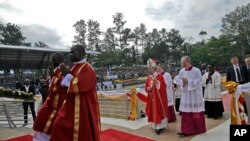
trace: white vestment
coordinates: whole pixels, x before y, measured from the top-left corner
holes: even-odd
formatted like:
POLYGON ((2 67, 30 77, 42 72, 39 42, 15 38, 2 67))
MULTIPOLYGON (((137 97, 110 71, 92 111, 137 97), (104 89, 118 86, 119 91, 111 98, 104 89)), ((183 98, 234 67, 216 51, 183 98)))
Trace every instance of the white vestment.
POLYGON ((168 102, 168 106, 170 106, 174 105, 173 89, 173 83, 171 75, 167 72, 166 71, 163 75, 165 83, 166 83, 167 87, 166 90, 167 88, 167 94, 168 102))
POLYGON ((209 72, 207 72, 203 75, 202 80, 204 88, 205 86, 204 97, 205 101, 222 101, 221 92, 221 87, 220 89, 221 81, 221 77, 220 72, 219 74, 216 70, 212 75, 211 77, 211 81, 210 82, 206 84, 206 81, 209 76, 209 72))
POLYGON ((33 136, 33 141, 49 141, 50 139, 50 135, 46 134, 46 133, 34 131, 33 136))
POLYGON ((202 77, 201 73, 199 69, 195 67, 191 67, 193 68, 190 70, 181 69, 179 73, 179 81, 177 81, 177 84, 182 90, 180 105, 180 111, 183 112, 200 112, 205 111, 203 98, 202 87, 202 77), (182 79, 185 78, 188 80, 188 84, 184 85, 182 79))
MULTIPOLYGON (((238 104, 237 103, 240 96, 240 94, 242 94, 245 100, 245 102, 247 107, 248 108, 244 110, 247 110, 248 114, 248 116, 245 116, 244 117, 247 123, 250 125, 250 115, 249 117, 250 110, 250 82, 249 82, 245 84, 238 85, 235 93, 236 94, 236 98, 234 106, 235 104, 237 110, 238 108, 238 104), (249 118, 247 119, 246 119, 247 117, 249 118)), ((240 119, 240 115, 238 110, 236 112, 236 114, 238 118, 239 119, 240 119)))
POLYGON ((161 129, 167 128, 168 124, 168 120, 169 119, 165 118, 161 121, 162 122, 157 124, 155 123, 151 123, 151 125, 153 129, 158 129, 156 130, 161 129))
MULTIPOLYGON (((176 86, 178 87, 176 87, 174 92, 174 96, 176 99, 180 99, 181 97, 181 89, 179 85, 176 86)), ((173 83, 175 84, 179 83, 176 81, 180 81, 179 76, 180 75, 176 75, 174 78, 173 83)))

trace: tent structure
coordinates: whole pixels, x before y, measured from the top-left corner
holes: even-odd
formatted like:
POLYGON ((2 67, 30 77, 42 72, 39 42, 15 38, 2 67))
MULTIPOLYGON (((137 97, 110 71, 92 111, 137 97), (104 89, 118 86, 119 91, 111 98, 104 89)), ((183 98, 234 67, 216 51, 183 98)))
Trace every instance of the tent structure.
MULTIPOLYGON (((58 52, 60 52, 64 54, 66 59, 65 60, 67 61, 69 50, 70 49, 66 49, 46 48, 38 48, 22 46, 4 45, 0 45, 0 70, 3 69, 46 69, 48 66, 50 61, 50 57, 53 53, 58 52)), ((99 52, 93 51, 88 51, 87 49, 86 53, 89 54, 100 54, 99 52)))
MULTIPOLYGON (((69 63, 69 58, 68 54, 70 50, 68 49, 45 48, 39 48, 22 46, 4 45, 0 45, 0 70, 8 70, 12 69, 15 70, 34 69, 39 70, 46 69, 50 66, 51 66, 50 62, 50 58, 53 53, 58 52, 63 53, 65 56, 65 61, 68 65, 69 63)), ((100 54, 99 52, 86 50, 88 51, 85 52, 88 54, 100 54)))

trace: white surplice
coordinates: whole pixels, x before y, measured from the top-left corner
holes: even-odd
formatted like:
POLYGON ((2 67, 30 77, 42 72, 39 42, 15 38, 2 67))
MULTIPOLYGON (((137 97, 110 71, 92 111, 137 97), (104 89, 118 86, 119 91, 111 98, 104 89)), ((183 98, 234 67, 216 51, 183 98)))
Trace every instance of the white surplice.
POLYGON ((47 133, 39 132, 35 131, 33 134, 33 141, 49 141, 50 139, 50 135, 46 134, 47 133))
POLYGON ((221 92, 221 87, 220 89, 221 81, 221 76, 219 72, 216 71, 212 74, 211 78, 211 80, 212 78, 211 83, 206 84, 206 81, 209 75, 209 72, 207 72, 203 75, 202 80, 204 88, 205 86, 204 97, 205 101, 222 101, 221 92))
MULTIPOLYGON (((176 87, 174 92, 174 96, 176 99, 180 99, 181 97, 181 90, 182 90, 178 84, 177 87, 176 87)), ((180 75, 176 75, 174 78, 173 83, 175 84, 179 83, 176 81, 180 81, 179 76, 180 75)))
POLYGON ((202 87, 202 77, 201 73, 199 69, 195 67, 191 67, 193 68, 190 70, 181 69, 179 73, 179 81, 177 81, 177 85, 180 86, 180 87, 182 91, 180 105, 180 111, 183 112, 200 112, 205 111, 203 98, 202 87), (184 85, 182 80, 183 78, 187 78, 188 82, 188 84, 184 85))
POLYGON ((165 72, 163 75, 165 83, 166 83, 167 87, 166 90, 167 88, 167 94, 168 102, 168 106, 172 106, 174 104, 173 89, 173 83, 172 78, 170 74, 171 73, 165 72))

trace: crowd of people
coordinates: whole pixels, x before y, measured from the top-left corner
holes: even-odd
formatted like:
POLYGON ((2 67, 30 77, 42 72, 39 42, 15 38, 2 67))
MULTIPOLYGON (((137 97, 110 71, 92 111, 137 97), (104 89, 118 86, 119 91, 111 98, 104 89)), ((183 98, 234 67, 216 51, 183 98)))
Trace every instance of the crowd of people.
MULTIPOLYGON (((116 68, 118 69, 113 69, 109 72, 112 72, 108 75, 116 75, 117 77, 117 79, 124 80, 131 79, 135 79, 140 77, 144 77, 147 76, 148 73, 147 68, 118 68, 120 69, 116 68)), ((106 68, 104 72, 104 70, 96 70, 97 78, 100 79, 107 75, 107 71, 106 68)))

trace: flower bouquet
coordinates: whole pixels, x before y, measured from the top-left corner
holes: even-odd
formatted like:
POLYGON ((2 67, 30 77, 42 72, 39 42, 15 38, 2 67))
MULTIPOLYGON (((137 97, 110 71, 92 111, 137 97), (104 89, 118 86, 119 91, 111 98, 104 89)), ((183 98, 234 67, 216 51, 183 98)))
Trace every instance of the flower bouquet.
POLYGON ((6 88, 0 87, 0 97, 4 97, 17 99, 28 100, 34 101, 35 99, 35 98, 32 92, 28 93, 23 91, 18 90, 14 90, 6 88))

